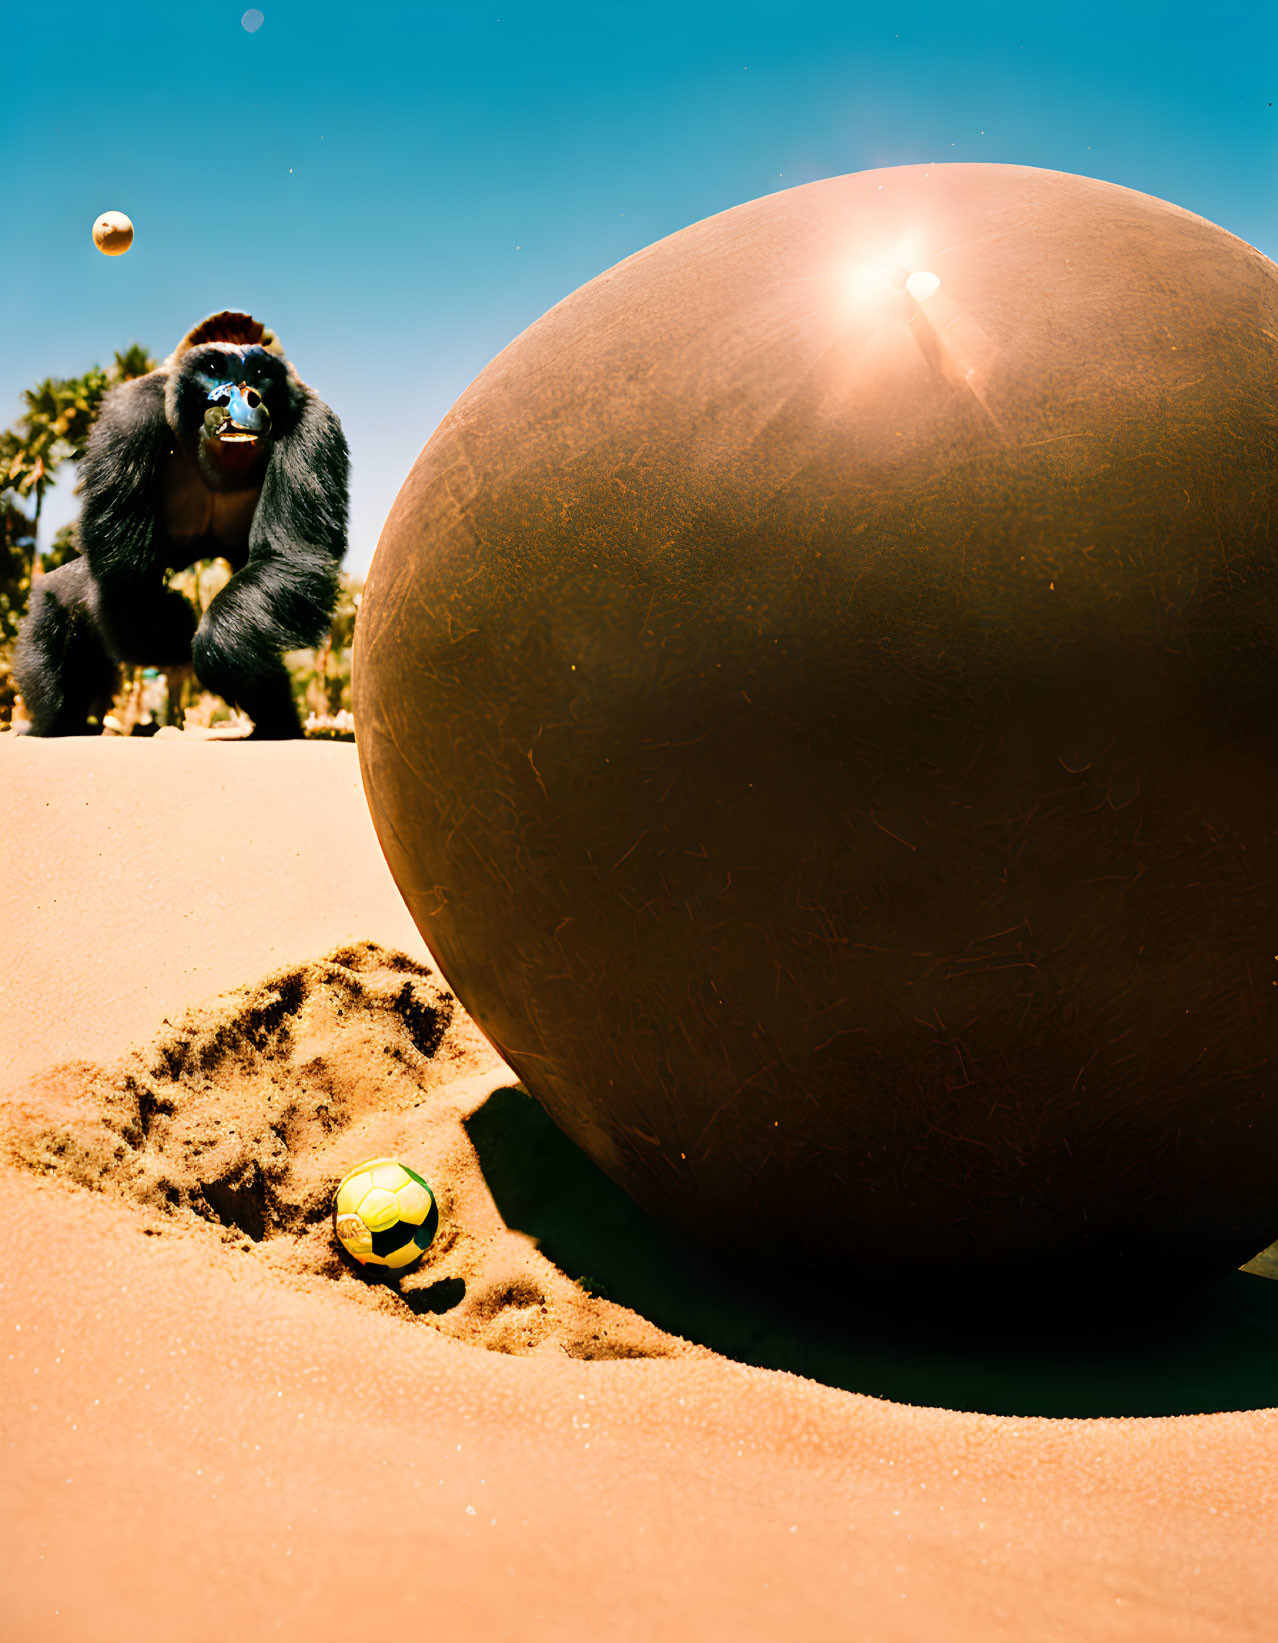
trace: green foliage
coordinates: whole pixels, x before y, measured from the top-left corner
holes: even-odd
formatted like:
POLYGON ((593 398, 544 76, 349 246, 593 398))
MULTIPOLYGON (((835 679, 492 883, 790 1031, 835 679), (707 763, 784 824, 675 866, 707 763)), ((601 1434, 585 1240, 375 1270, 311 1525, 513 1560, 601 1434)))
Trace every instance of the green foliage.
POLYGON ((46 572, 59 567, 79 553, 75 523, 66 523, 55 534, 49 550, 40 554, 40 565, 42 570, 46 572))
POLYGON ((33 548, 31 521, 9 494, 0 492, 0 685, 7 676, 6 658, 17 633, 19 623, 26 606, 29 572, 33 548))
POLYGON ((294 699, 310 735, 332 739, 353 740, 351 682, 354 628, 363 589, 363 582, 343 572, 340 578, 339 595, 329 636, 320 649, 292 651, 285 658, 292 682, 294 699))
POLYGON ((63 379, 48 378, 22 393, 24 411, 12 428, 0 432, 0 712, 11 705, 10 665, 12 646, 27 605, 33 571, 53 569, 75 554, 74 526, 64 526, 56 535, 50 551, 37 557, 37 539, 44 496, 63 462, 81 458, 106 392, 119 383, 138 377, 155 368, 155 362, 140 345, 117 351, 108 370, 95 365, 78 378, 63 379))
POLYGON ((232 573, 231 563, 222 558, 197 561, 180 571, 171 573, 167 578, 168 587, 182 594, 193 606, 198 620, 215 597, 230 580, 232 573))
POLYGON ((107 371, 95 364, 80 377, 65 379, 48 378, 23 392, 24 412, 15 425, 0 436, 0 488, 20 498, 35 498, 37 520, 44 491, 64 461, 80 459, 107 390, 155 369, 155 362, 140 345, 135 344, 117 353, 107 371))

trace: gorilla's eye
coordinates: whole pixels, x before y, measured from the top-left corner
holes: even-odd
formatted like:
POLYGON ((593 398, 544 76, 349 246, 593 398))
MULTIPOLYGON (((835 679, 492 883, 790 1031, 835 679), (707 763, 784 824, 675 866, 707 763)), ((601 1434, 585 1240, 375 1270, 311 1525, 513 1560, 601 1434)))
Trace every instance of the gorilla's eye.
POLYGON ((219 380, 225 373, 223 356, 217 354, 209 358, 205 364, 205 371, 208 376, 219 380))

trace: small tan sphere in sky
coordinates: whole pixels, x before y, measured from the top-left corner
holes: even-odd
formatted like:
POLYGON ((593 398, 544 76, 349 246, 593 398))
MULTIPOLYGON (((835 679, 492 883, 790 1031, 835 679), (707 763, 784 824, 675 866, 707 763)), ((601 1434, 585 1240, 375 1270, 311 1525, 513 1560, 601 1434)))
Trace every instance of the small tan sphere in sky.
POLYGON ((123 212, 109 211, 100 215, 94 223, 92 232, 94 243, 103 254, 110 256, 121 256, 130 249, 134 235, 134 228, 130 219, 123 212))

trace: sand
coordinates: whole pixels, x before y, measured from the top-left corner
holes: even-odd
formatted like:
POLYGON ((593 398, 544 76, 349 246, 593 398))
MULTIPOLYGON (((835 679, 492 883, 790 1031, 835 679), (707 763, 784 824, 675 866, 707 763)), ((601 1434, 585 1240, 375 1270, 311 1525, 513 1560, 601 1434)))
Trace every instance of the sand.
MULTIPOLYGON (((530 1234, 538 1197, 563 1190, 512 1077, 443 984, 401 906, 367 820, 352 746, 117 739, 42 742, 0 736, 0 765, 9 849, 4 894, 2 1209, 16 1256, 0 1280, 3 1388, 0 1636, 102 1643, 290 1636, 339 1643, 364 1631, 477 1639, 872 1639, 874 1643, 1067 1638, 1239 1643, 1270 1638, 1277 1599, 1278 1410, 1253 1408, 1166 1418, 1044 1419, 913 1406, 734 1361, 708 1347, 694 1309, 662 1324, 584 1271, 564 1270, 530 1234), (369 1282, 334 1248, 327 1228, 329 1194, 345 1167, 385 1150, 408 1158, 436 1188, 442 1228, 421 1266, 398 1284, 369 1282)), ((840 1329, 845 1296, 811 1300, 840 1329)), ((1260 1274, 1237 1278, 1248 1298, 1272 1293, 1260 1274)))

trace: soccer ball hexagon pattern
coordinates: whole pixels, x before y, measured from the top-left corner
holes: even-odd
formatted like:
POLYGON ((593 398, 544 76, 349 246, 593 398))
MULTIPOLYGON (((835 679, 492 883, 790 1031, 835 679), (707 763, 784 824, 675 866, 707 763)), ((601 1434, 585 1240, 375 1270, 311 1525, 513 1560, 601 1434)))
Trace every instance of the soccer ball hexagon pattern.
POLYGON ((434 1238, 438 1223, 438 1210, 431 1188, 423 1178, 396 1159, 383 1157, 369 1160, 346 1174, 338 1186, 334 1204, 334 1232, 341 1246, 361 1265, 377 1266, 401 1271, 416 1262, 434 1238))

